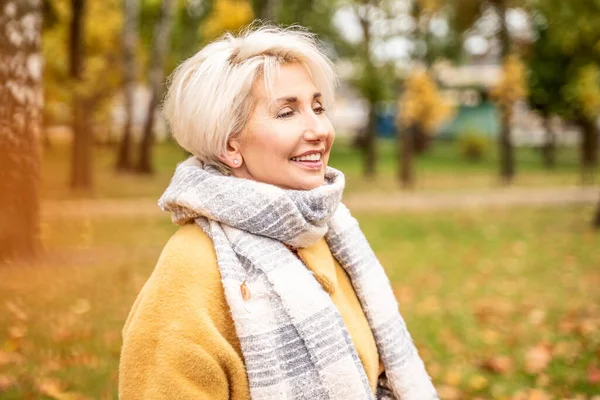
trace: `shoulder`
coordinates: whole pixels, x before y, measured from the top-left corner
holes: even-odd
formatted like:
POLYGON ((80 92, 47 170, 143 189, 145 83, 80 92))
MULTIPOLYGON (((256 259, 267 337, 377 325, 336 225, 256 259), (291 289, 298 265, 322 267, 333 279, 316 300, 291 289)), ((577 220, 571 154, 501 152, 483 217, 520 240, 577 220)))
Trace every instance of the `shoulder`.
POLYGON ((221 288, 221 280, 213 243, 206 233, 196 224, 191 223, 180 227, 167 242, 159 258, 155 269, 147 284, 160 290, 167 290, 171 293, 183 292, 183 297, 187 297, 188 292, 197 293, 201 300, 204 294, 221 288))
POLYGON ((216 257, 213 244, 211 240, 201 228, 196 224, 191 223, 180 227, 171 237, 165 246, 159 260, 159 265, 165 263, 175 263, 175 264, 191 262, 195 263, 199 261, 197 257, 199 257, 206 263, 216 262, 216 257))
POLYGON ((183 316, 193 314, 206 314, 210 316, 221 313, 224 301, 213 301, 224 296, 214 248, 211 240, 197 224, 188 224, 179 228, 168 241, 161 254, 154 270, 141 291, 131 311, 125 327, 126 332, 130 326, 144 321, 152 324, 156 323, 161 325, 167 321, 176 320, 183 316))
POLYGON ((235 372, 237 376, 244 372, 240 354, 241 350, 225 299, 213 245, 210 239, 199 226, 192 224, 180 227, 166 244, 152 274, 139 294, 130 312, 124 327, 119 372, 120 398, 136 399, 141 398, 163 399, 172 398, 227 398, 228 389, 228 374, 235 372))

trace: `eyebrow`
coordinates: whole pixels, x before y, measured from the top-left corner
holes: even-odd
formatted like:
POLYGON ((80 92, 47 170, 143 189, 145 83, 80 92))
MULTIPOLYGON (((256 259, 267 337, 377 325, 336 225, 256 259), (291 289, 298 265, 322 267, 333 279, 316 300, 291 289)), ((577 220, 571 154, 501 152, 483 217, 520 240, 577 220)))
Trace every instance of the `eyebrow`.
MULTIPOLYGON (((298 101, 298 97, 296 96, 285 96, 287 97, 282 97, 275 100, 273 104, 275 105, 284 104, 290 104, 297 103, 298 101)), ((314 100, 322 97, 322 94, 319 92, 315 92, 313 95, 312 100, 314 100)))

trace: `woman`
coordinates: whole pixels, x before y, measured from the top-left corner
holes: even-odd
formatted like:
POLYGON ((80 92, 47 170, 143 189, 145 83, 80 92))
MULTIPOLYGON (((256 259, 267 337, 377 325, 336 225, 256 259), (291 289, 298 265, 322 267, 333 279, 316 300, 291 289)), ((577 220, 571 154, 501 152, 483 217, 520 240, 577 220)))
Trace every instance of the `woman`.
POLYGON ((159 202, 162 209, 171 212, 173 221, 182 226, 166 245, 155 270, 138 297, 124 326, 119 389, 121 399, 360 399, 389 398, 425 400, 438 398, 401 317, 388 280, 356 221, 341 202, 345 177, 327 165, 335 134, 325 110, 332 104, 336 79, 330 60, 320 51, 313 36, 301 30, 259 26, 237 37, 228 35, 207 46, 179 66, 173 75, 163 108, 175 139, 194 156, 179 165, 169 186, 159 202))

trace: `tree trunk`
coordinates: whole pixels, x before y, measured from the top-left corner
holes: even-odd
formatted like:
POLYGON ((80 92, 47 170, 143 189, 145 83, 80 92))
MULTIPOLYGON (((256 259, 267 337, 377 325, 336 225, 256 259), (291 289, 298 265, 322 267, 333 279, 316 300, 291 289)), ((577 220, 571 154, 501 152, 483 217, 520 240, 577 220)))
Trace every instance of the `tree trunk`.
POLYGON ((510 35, 507 23, 506 12, 507 9, 506 0, 495 0, 495 5, 498 16, 500 23, 499 39, 501 47, 501 56, 503 59, 509 55, 511 51, 511 42, 510 35))
POLYGON ((39 250, 39 228, 40 208, 39 200, 42 112, 43 95, 42 90, 42 75, 43 63, 41 51, 42 19, 42 1, 1 0, 0 5, 0 83, 0 254, 0 263, 35 256, 39 250))
POLYGON ((366 8, 364 9, 365 15, 358 14, 364 38, 364 50, 365 70, 370 82, 365 87, 366 91, 365 95, 369 104, 369 108, 368 121, 363 142, 364 175, 368 178, 374 178, 376 174, 377 149, 376 134, 376 112, 375 108, 378 100, 377 91, 378 80, 376 75, 377 73, 371 57, 370 50, 371 46, 370 23, 366 8))
POLYGON ((123 84, 124 100, 125 122, 119 148, 116 167, 118 171, 125 171, 131 169, 131 137, 132 123, 134 112, 134 95, 137 78, 137 66, 135 54, 138 42, 138 28, 139 0, 125 0, 125 19, 123 37, 123 53, 124 79, 123 84))
POLYGON ((267 21, 276 22, 277 16, 277 12, 279 5, 279 0, 265 0, 262 6, 260 17, 262 20, 267 21))
MULTIPOLYGON (((92 133, 88 123, 86 101, 82 95, 76 87, 72 94, 72 130, 73 134, 72 151, 71 178, 70 182, 72 189, 77 189, 90 190, 92 187, 92 167, 91 169, 93 140, 92 133)), ((69 56, 70 76, 76 86, 80 83, 84 66, 84 28, 85 0, 71 0, 72 12, 72 17, 70 26, 69 47, 69 56)))
POLYGON ((551 118, 547 115, 543 117, 543 121, 545 130, 545 141, 542 152, 543 156, 544 164, 547 169, 554 169, 556 164, 556 134, 552 128, 550 119, 551 118))
POLYGON ((511 183, 515 173, 514 157, 513 148, 511 140, 510 122, 512 114, 510 110, 502 109, 501 112, 501 130, 499 140, 499 145, 501 169, 500 174, 503 183, 507 185, 511 183))
POLYGON ((371 103, 369 106, 369 111, 368 120, 363 143, 364 145, 363 151, 364 155, 364 173, 365 177, 374 178, 376 174, 376 121, 375 104, 371 103))
POLYGON ((414 185, 414 170, 413 166, 414 152, 414 140, 417 135, 419 130, 416 125, 413 125, 403 131, 401 140, 398 140, 400 157, 401 159, 399 175, 401 184, 403 188, 412 188, 414 185))
POLYGON ((153 173, 152 162, 152 146, 154 142, 154 122, 156 111, 156 107, 162 94, 162 85, 164 77, 164 65, 169 41, 171 34, 171 28, 177 4, 177 1, 171 0, 162 0, 160 15, 154 32, 150 74, 151 97, 144 127, 143 136, 140 146, 140 156, 137 168, 138 173, 149 174, 153 173))
POLYGON ((152 91, 150 101, 148 105, 147 117, 146 118, 143 130, 143 136, 140 145, 140 157, 137 170, 138 173, 151 174, 154 172, 152 165, 152 147, 154 143, 154 137, 153 133, 154 129, 155 112, 158 100, 157 92, 152 91))
POLYGON ((416 137, 413 138, 413 146, 414 152, 417 156, 421 155, 425 153, 430 149, 433 142, 432 136, 427 134, 421 130, 417 130, 416 137))
POLYGON ((594 219, 593 221, 593 225, 596 229, 600 229, 600 198, 599 198, 594 219))
POLYGON ((580 143, 581 161, 581 179, 583 184, 589 184, 594 182, 594 171, 598 163, 598 131, 594 120, 584 117, 580 117, 578 121, 582 132, 582 138, 580 143))
MULTIPOLYGON (((501 179, 504 184, 511 184, 515 174, 514 151, 511 138, 511 123, 512 109, 505 108, 501 110, 501 131, 499 140, 500 150, 499 148, 500 160, 500 173, 501 179)), ((511 47, 511 43, 506 16, 506 0, 495 0, 494 2, 500 23, 499 39, 501 46, 501 53, 503 61, 510 53, 511 47)))

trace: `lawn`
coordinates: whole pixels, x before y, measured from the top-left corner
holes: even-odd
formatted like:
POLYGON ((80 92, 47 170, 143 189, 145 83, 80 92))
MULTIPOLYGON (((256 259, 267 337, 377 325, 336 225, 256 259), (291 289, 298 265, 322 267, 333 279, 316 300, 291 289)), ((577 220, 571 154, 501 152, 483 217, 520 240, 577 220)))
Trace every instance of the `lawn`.
MULTIPOLYGON (((592 206, 554 208, 525 208, 419 213, 373 213, 357 215, 366 234, 388 272, 410 330, 443 399, 589 399, 600 393, 600 253, 600 235, 588 229, 592 206)), ((46 253, 37 264, 0 265, 0 399, 113 399, 117 396, 120 331, 135 297, 152 271, 163 245, 176 228, 166 216, 108 216, 64 217, 45 212, 40 231, 46 253)), ((182 150, 169 142, 155 146, 155 175, 148 177, 113 172, 114 148, 95 147, 94 186, 93 193, 72 193, 67 190, 69 148, 59 144, 45 150, 42 171, 42 198, 57 200, 81 197, 120 199, 157 198, 167 185, 176 163, 186 157, 182 150)), ((417 161, 417 192, 482 191, 497 187, 497 161, 494 151, 481 163, 470 163, 460 158, 455 144, 441 142, 417 161)), ((359 151, 339 140, 332 153, 330 165, 343 170, 347 178, 347 192, 391 192, 399 190, 395 178, 396 162, 394 142, 379 141, 378 179, 364 180, 359 151)), ((558 167, 551 173, 543 169, 539 154, 530 148, 517 150, 518 172, 515 187, 576 185, 579 181, 576 148, 560 149, 558 167)))
MULTIPOLYGON (((44 151, 42 197, 48 199, 62 199, 80 196, 95 198, 125 198, 146 197, 157 198, 168 183, 176 164, 186 157, 185 153, 173 143, 167 142, 154 147, 155 175, 142 177, 132 174, 117 174, 113 168, 116 149, 105 146, 94 148, 94 189, 92 193, 75 194, 68 192, 70 149, 63 144, 58 143, 44 151)), ((488 158, 476 163, 467 161, 460 157, 457 144, 452 142, 437 142, 429 152, 418 158, 415 166, 416 176, 416 190, 424 192, 487 190, 498 187, 498 162, 495 152, 491 152, 488 158)), ((330 160, 330 165, 343 171, 347 179, 347 193, 364 192, 378 192, 387 193, 400 190, 397 180, 397 161, 395 143, 389 140, 379 140, 378 145, 379 156, 376 179, 364 179, 362 172, 362 160, 360 152, 351 146, 343 138, 339 138, 334 146, 330 160)), ((534 187, 576 185, 579 183, 577 152, 576 148, 560 148, 558 154, 558 164, 555 170, 549 172, 543 168, 539 151, 529 148, 521 148, 516 151, 517 167, 517 175, 513 186, 520 187, 534 187)))
MULTIPOLYGON (((486 211, 435 212, 424 214, 358 214, 365 233, 388 272, 410 330, 443 399, 589 399, 600 390, 600 236, 587 229, 592 207, 521 208, 486 211)), ((98 218, 93 216, 83 219, 65 219, 48 216, 41 227, 47 257, 36 265, 3 266, 0 291, 0 398, 5 399, 115 399, 117 391, 117 373, 121 327, 134 298, 151 272, 163 245, 176 228, 167 217, 98 218)))

